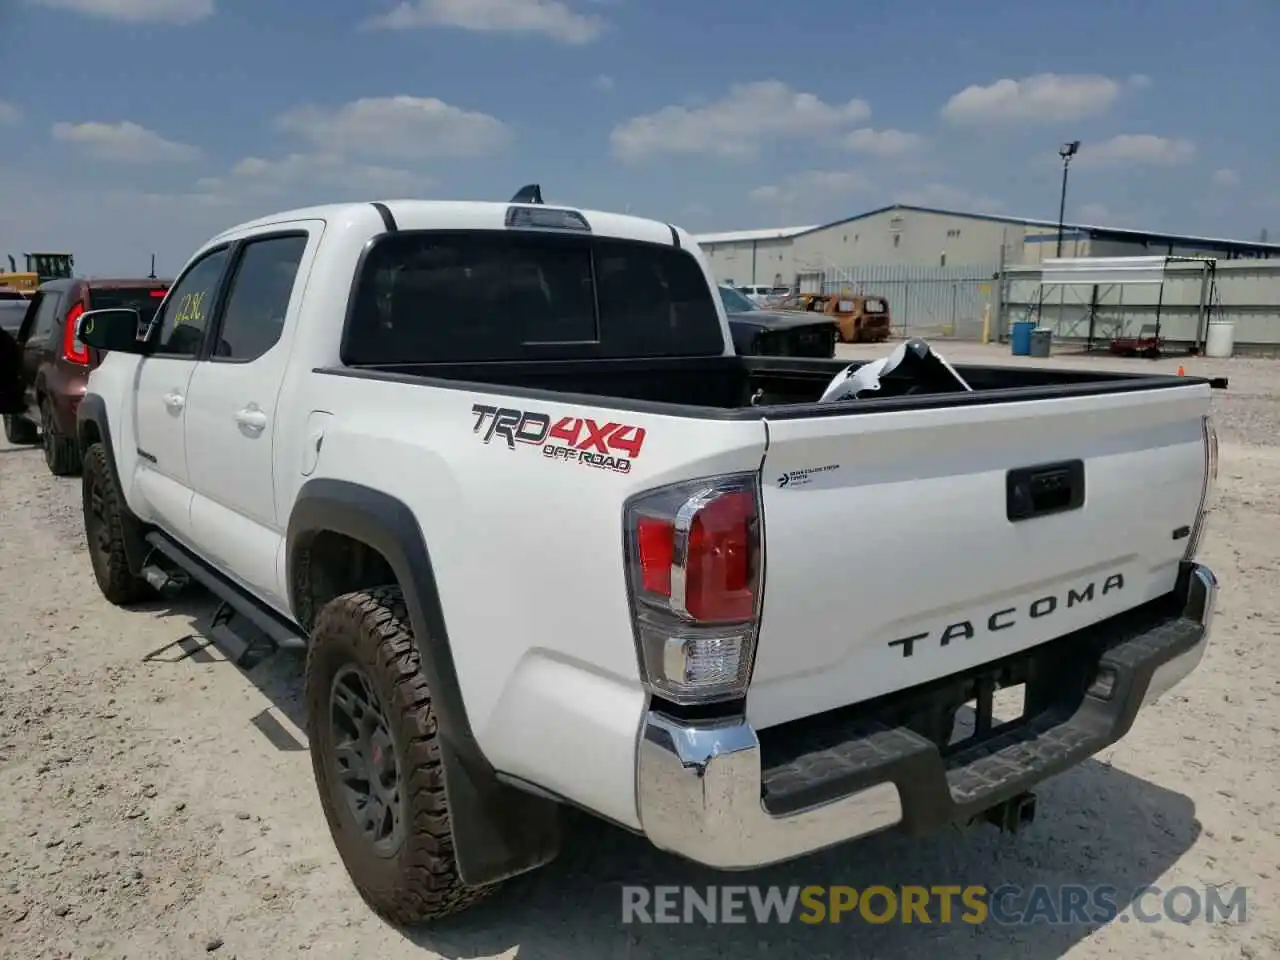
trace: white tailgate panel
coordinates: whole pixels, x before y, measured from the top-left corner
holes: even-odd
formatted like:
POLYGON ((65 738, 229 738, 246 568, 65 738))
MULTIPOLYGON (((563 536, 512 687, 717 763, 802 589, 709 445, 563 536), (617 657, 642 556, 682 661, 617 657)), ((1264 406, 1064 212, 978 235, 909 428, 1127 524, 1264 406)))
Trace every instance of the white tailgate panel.
POLYGON ((761 637, 747 707, 752 723, 764 727, 893 692, 993 660, 1121 612, 1171 590, 1187 541, 1173 537, 1175 529, 1195 521, 1204 467, 1201 419, 1208 407, 1208 387, 843 417, 769 421, 770 444, 763 473, 766 577, 761 637), (1086 499, 1081 509, 1014 523, 1006 518, 1006 470, 1076 458, 1084 459, 1086 499), (921 634, 909 655, 892 641, 921 634), (814 471, 780 485, 783 474, 814 471), (996 632, 987 628, 992 613, 1000 615, 996 632), (956 625, 946 645, 940 642, 949 625, 956 625), (1092 582, 1092 599, 1079 599, 1092 582))

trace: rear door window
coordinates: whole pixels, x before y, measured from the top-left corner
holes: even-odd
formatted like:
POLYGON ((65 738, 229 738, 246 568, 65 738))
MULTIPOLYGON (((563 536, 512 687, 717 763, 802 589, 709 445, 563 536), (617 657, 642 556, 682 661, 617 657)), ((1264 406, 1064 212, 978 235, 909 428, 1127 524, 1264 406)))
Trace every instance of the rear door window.
POLYGON ((573 236, 475 231, 387 234, 368 253, 353 293, 342 356, 346 364, 512 361, 528 359, 633 358, 722 354, 725 345, 712 291, 698 262, 686 250, 639 242, 573 236))
POLYGON ((166 292, 166 288, 158 287, 112 287, 110 288, 90 288, 88 309, 92 310, 114 308, 125 308, 137 310, 143 323, 149 324, 161 303, 166 292))
POLYGON ((245 244, 235 269, 213 353, 213 358, 247 362, 262 356, 280 340, 297 275, 308 240, 305 234, 252 240, 245 244))
POLYGON ((58 309, 63 299, 62 292, 45 291, 38 305, 34 323, 34 328, 28 338, 28 342, 32 342, 46 340, 56 327, 59 315, 58 309))

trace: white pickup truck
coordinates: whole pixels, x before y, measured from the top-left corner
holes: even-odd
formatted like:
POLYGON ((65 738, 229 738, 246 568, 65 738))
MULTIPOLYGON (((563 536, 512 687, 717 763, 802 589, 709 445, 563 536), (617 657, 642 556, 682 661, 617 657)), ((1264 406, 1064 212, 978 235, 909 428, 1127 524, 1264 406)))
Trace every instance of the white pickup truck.
POLYGON ((221 632, 306 650, 307 731, 319 795, 339 853, 360 893, 381 916, 404 923, 443 917, 558 853, 560 805, 576 805, 693 861, 728 870, 757 868, 891 828, 913 834, 985 818, 1013 828, 1033 814, 1031 788, 1124 736, 1141 706, 1187 676, 1204 654, 1217 581, 1195 558, 1217 461, 1206 380, 1016 367, 958 367, 970 389, 913 386, 870 398, 819 402, 844 361, 735 356, 713 275, 688 233, 660 222, 542 204, 396 201, 314 207, 260 219, 217 235, 189 260, 149 326, 128 309, 86 312, 78 336, 107 354, 79 408, 85 526, 96 580, 109 601, 124 605, 188 579, 222 598, 221 632), (1022 686, 1022 715, 994 716, 995 690, 1022 686))

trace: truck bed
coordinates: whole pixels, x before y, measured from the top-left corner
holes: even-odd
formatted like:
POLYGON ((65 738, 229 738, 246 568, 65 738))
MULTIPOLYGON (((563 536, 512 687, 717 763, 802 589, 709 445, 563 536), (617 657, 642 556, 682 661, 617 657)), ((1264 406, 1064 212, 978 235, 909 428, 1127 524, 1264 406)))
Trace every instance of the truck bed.
POLYGON ((1024 367, 954 365, 974 390, 886 397, 837 403, 817 403, 829 380, 851 363, 847 360, 730 356, 634 360, 586 360, 459 364, 392 364, 323 368, 318 373, 412 382, 538 399, 553 392, 561 399, 603 404, 625 410, 726 419, 788 418, 1004 402, 1087 396, 1202 384, 1202 379, 1162 375, 1024 367))

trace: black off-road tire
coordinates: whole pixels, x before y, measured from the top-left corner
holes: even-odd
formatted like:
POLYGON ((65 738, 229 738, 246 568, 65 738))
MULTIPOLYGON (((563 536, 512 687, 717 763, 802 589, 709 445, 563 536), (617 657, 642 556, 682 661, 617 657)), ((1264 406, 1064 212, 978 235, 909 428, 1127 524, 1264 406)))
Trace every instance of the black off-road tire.
POLYGON ((52 409, 51 402, 46 398, 41 403, 41 437, 46 463, 51 473, 56 476, 74 476, 80 474, 82 466, 81 457, 75 438, 65 436, 57 431, 52 409))
POLYGON ((4 433, 7 441, 16 445, 33 445, 40 442, 40 436, 36 425, 25 417, 17 415, 4 414, 3 419, 4 433))
POLYGON ((336 846, 357 891, 373 911, 391 923, 404 926, 437 920, 462 912, 493 892, 499 886, 471 887, 462 882, 455 857, 439 747, 436 718, 401 590, 394 585, 340 595, 318 613, 308 652, 305 682, 307 726, 313 769, 323 809, 336 846), (375 710, 389 735, 396 766, 394 806, 402 828, 393 847, 379 851, 376 840, 365 835, 356 820, 341 778, 337 747, 339 733, 334 723, 336 682, 354 671, 376 699, 375 710))
POLYGON ((96 442, 89 447, 84 456, 82 482, 82 500, 86 538, 95 578, 104 597, 114 605, 125 606, 151 597, 154 592, 148 583, 130 572, 125 551, 122 518, 124 501, 102 442, 96 442))

